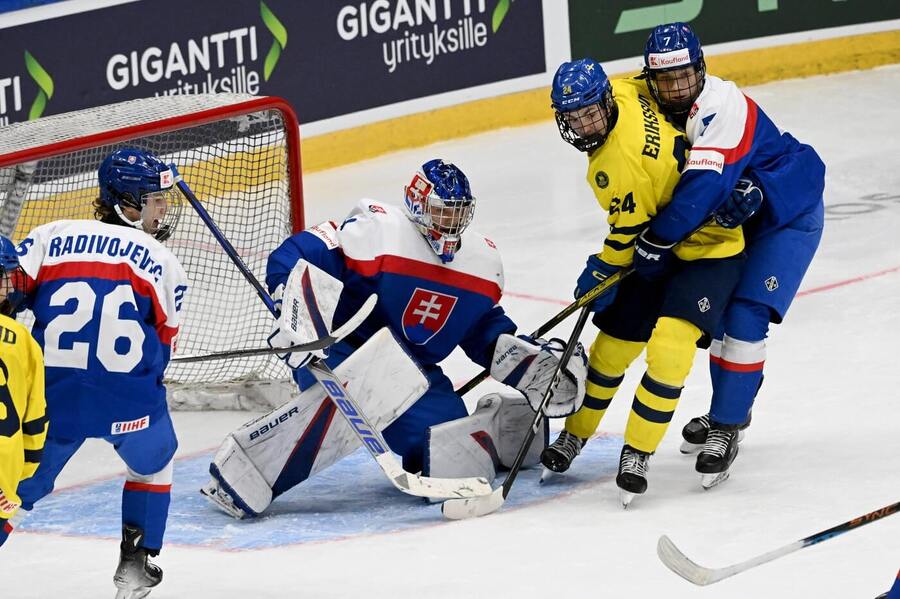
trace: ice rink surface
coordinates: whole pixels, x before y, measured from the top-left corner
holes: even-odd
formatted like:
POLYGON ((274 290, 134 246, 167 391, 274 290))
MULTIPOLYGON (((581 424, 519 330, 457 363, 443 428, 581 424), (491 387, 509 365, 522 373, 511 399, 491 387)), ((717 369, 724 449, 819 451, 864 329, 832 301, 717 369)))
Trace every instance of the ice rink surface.
MULTIPOLYGON (((572 475, 592 478, 587 468, 605 472, 565 493, 471 521, 444 523, 436 506, 415 506, 413 526, 369 527, 394 502, 405 506, 409 500, 374 479, 371 491, 350 477, 319 496, 323 514, 296 498, 272 505, 276 515, 264 522, 227 521, 193 498, 194 489, 176 486, 172 511, 180 527, 193 521, 201 528, 220 521, 222 536, 238 540, 268 526, 275 537, 289 527, 322 531, 249 551, 236 543, 204 546, 182 542, 166 546, 158 560, 166 576, 152 598, 477 598, 598 597, 871 599, 889 587, 900 565, 900 517, 889 518, 706 588, 694 587, 668 571, 655 556, 657 537, 666 533, 691 557, 706 566, 724 566, 776 548, 900 499, 900 361, 898 357, 900 276, 900 123, 896 99, 900 91, 900 66, 774 83, 746 90, 777 123, 817 149, 827 164, 826 229, 820 250, 784 325, 772 329, 764 384, 730 481, 710 491, 702 491, 691 459, 678 454, 681 425, 707 409, 710 390, 705 353, 700 351, 669 433, 651 462, 648 492, 622 511, 611 476, 635 385, 645 365, 636 362, 602 424, 603 439, 615 445, 603 460, 575 461, 572 475), (327 519, 336 504, 354 506, 359 524, 327 519), (330 527, 355 530, 354 534, 336 534, 330 527)), ((304 178, 307 223, 341 219, 361 196, 399 204, 403 186, 421 163, 436 156, 455 162, 468 174, 479 203, 473 227, 497 242, 506 267, 506 292, 502 304, 523 329, 532 330, 567 303, 586 254, 599 248, 605 233, 604 217, 584 180, 585 158, 561 140, 552 121, 533 126, 503 130, 400 153, 304 178)), ((112 574, 116 565, 119 491, 124 468, 107 445, 89 443, 60 476, 58 493, 36 507, 28 531, 17 531, 0 553, 4 598, 113 597, 112 574), (59 532, 48 532, 41 519, 68 522, 59 532)), ((243 412, 176 413, 175 419, 181 445, 176 470, 199 470, 225 434, 253 415, 243 412)), ((461 354, 450 357, 446 370, 459 383, 477 371, 461 354)), ((512 494, 533 494, 534 476, 519 479, 512 494)), ((375 465, 359 459, 358 472, 376 476, 375 465)), ((587 346, 596 332, 589 325, 582 338, 587 346)), ((404 512, 389 512, 402 523, 404 512)))

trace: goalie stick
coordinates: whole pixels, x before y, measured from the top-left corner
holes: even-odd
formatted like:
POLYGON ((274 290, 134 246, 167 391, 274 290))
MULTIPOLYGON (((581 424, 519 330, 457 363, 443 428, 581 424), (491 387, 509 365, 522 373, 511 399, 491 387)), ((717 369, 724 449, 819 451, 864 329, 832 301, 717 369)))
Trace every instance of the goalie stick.
MULTIPOLYGON (((345 389, 337 376, 322 360, 316 359, 306 366, 344 417, 363 445, 369 452, 395 487, 404 493, 432 499, 463 498, 491 494, 491 486, 485 478, 433 478, 416 475, 406 472, 396 457, 389 449, 381 434, 369 424, 358 404, 345 389)), ((176 185, 210 230, 223 249, 244 277, 254 288, 271 313, 277 317, 277 310, 271 297, 241 259, 234 248, 193 193, 181 176, 175 171, 176 185)), ((371 301, 370 312, 378 298, 372 294, 362 309, 371 301)))
POLYGON ((179 356, 169 361, 178 363, 188 363, 212 360, 298 352, 308 352, 326 348, 336 343, 358 327, 369 315, 377 303, 376 295, 371 295, 354 315, 329 335, 309 343, 294 345, 287 347, 271 347, 236 350, 201 355, 187 356, 179 356))
POLYGON ((544 412, 552 395, 551 391, 562 370, 568 362, 575 348, 579 337, 591 312, 589 305, 585 305, 572 332, 549 385, 536 412, 533 420, 508 475, 500 487, 489 494, 480 496, 462 499, 451 499, 442 504, 442 512, 446 519, 457 520, 481 516, 494 512, 502 506, 506 499, 528 452, 544 416, 544 412))
POLYGON ((815 534, 777 549, 733 565, 720 568, 709 568, 699 565, 684 555, 666 535, 660 536, 657 547, 657 553, 661 561, 671 570, 686 580, 698 586, 706 586, 765 563, 769 562, 803 548, 814 545, 896 513, 900 508, 900 501, 815 534))

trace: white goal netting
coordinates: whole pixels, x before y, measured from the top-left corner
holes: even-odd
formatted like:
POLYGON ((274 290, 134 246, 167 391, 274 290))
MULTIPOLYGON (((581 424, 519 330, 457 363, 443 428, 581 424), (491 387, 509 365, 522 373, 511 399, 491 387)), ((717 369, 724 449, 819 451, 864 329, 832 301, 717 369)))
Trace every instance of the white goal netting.
MULTIPOLYGON (((124 145, 148 150, 177 165, 181 174, 255 276, 263 282, 267 257, 291 232, 302 228, 302 188, 300 182, 299 133, 295 115, 281 99, 232 94, 148 98, 57 115, 0 128, 0 232, 19 242, 35 226, 55 220, 93 218, 92 201, 98 196, 96 171, 104 156, 124 145)), ((182 263, 192 284, 184 306, 185 319, 178 340, 178 355, 196 355, 264 346, 273 322, 270 314, 191 207, 185 204, 175 232, 166 243, 182 263)), ((278 404, 290 390, 288 369, 272 355, 170 365, 165 374, 174 407, 242 408, 278 404)))

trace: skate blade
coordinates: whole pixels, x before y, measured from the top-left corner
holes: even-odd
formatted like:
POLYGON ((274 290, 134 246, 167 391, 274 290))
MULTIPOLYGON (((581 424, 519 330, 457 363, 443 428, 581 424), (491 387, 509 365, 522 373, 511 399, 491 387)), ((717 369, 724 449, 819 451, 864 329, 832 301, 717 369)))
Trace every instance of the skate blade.
POLYGON ((685 455, 695 454, 704 448, 704 444, 694 444, 684 440, 680 447, 680 452, 685 455))
POLYGON ((138 589, 118 589, 115 599, 144 599, 151 593, 152 588, 145 587, 138 589))
POLYGON ((539 483, 542 484, 552 479, 561 474, 550 469, 545 467, 544 466, 540 478, 539 483))
POLYGON ((731 473, 727 470, 723 472, 711 474, 701 474, 701 484, 705 490, 711 489, 727 480, 731 473))
POLYGON ((626 491, 622 489, 619 489, 619 499, 623 509, 627 509, 632 501, 637 494, 626 491))
POLYGON ((236 519, 243 519, 246 515, 244 511, 237 507, 231 502, 226 500, 220 493, 217 485, 212 482, 201 488, 200 492, 213 506, 236 519))

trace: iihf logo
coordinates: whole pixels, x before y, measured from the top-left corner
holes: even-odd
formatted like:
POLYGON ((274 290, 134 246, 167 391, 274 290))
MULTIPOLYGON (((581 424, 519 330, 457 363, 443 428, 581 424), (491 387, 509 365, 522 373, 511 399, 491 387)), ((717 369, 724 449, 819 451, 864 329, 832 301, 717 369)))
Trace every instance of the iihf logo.
POLYGON ((416 287, 404 311, 402 318, 403 332, 407 339, 413 343, 423 345, 441 330, 446 323, 457 301, 457 297, 416 287))
POLYGON ((771 292, 775 291, 779 286, 777 278, 773 275, 765 280, 765 285, 768 291, 771 292))
POLYGON ((705 313, 711 309, 711 304, 707 297, 704 297, 698 301, 698 307, 701 313, 705 313))

